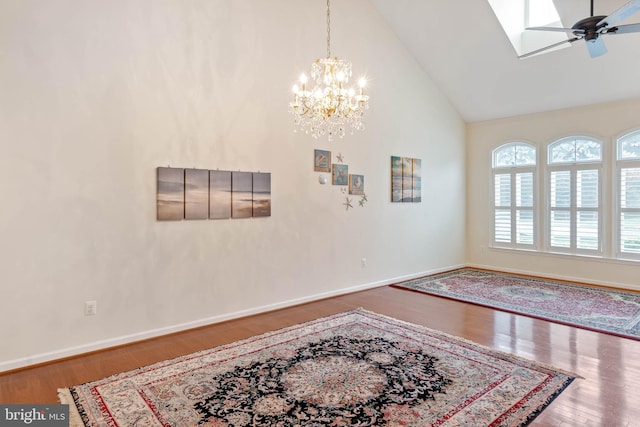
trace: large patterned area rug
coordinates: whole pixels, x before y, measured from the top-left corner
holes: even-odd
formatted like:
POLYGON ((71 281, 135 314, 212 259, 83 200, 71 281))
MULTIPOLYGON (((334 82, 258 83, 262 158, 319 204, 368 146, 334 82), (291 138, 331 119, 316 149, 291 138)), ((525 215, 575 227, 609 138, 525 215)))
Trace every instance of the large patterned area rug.
POLYGON ((640 293, 627 292, 574 284, 467 268, 420 278, 392 285, 392 286, 481 305, 501 310, 619 336, 640 340, 640 293))
POLYGON ((574 375, 490 349, 456 337, 359 309, 312 321, 67 389, 60 390, 61 401, 77 409, 78 425, 95 426, 328 426, 525 426, 574 380, 574 375))

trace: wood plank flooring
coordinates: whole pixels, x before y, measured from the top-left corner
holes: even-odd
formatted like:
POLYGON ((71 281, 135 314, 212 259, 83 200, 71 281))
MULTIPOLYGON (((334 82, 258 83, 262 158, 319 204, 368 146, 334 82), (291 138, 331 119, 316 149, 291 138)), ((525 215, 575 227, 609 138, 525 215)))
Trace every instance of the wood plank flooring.
POLYGON ((605 427, 640 426, 640 342, 570 327, 450 300, 387 287, 368 290, 209 326, 6 374, 0 376, 0 403, 57 403, 56 389, 75 385, 170 358, 186 354, 320 317, 359 307, 456 335, 490 347, 577 373, 585 379, 576 379, 531 425, 536 426, 601 426, 605 427))

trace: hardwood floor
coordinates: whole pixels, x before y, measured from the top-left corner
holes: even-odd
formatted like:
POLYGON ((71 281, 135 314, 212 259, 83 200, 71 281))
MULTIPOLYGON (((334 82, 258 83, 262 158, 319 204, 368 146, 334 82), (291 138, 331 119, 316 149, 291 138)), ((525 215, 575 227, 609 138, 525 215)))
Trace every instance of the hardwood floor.
POLYGON ((0 403, 57 403, 56 389, 75 385, 170 358, 186 354, 320 317, 359 307, 466 338, 487 346, 576 373, 585 379, 576 379, 531 425, 536 426, 640 426, 640 342, 570 327, 450 300, 387 287, 368 290, 218 324, 11 373, 0 375, 0 403))

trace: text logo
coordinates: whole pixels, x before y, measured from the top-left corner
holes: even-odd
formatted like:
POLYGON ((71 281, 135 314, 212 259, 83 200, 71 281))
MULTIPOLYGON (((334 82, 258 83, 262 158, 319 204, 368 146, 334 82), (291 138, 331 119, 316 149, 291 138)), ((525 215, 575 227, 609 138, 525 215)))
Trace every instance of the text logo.
POLYGON ((69 427, 69 405, 15 405, 0 405, 0 427, 25 426, 50 427, 69 427))

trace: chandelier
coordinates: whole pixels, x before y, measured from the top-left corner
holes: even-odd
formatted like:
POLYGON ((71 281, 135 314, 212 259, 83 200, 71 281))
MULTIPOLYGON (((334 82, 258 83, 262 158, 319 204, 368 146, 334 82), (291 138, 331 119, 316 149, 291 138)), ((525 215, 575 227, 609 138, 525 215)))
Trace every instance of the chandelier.
POLYGON ((352 74, 350 61, 339 59, 331 56, 330 43, 330 1, 327 0, 327 57, 323 59, 318 59, 312 64, 311 77, 315 85, 312 89, 307 84, 307 77, 303 73, 300 78, 300 86, 295 85, 293 89, 293 100, 290 104, 290 110, 294 116, 296 125, 315 138, 327 135, 330 142, 335 135, 342 138, 348 129, 352 135, 355 130, 364 130, 363 118, 364 112, 368 107, 369 96, 365 95, 366 79, 360 78, 357 90, 346 86, 352 74))

